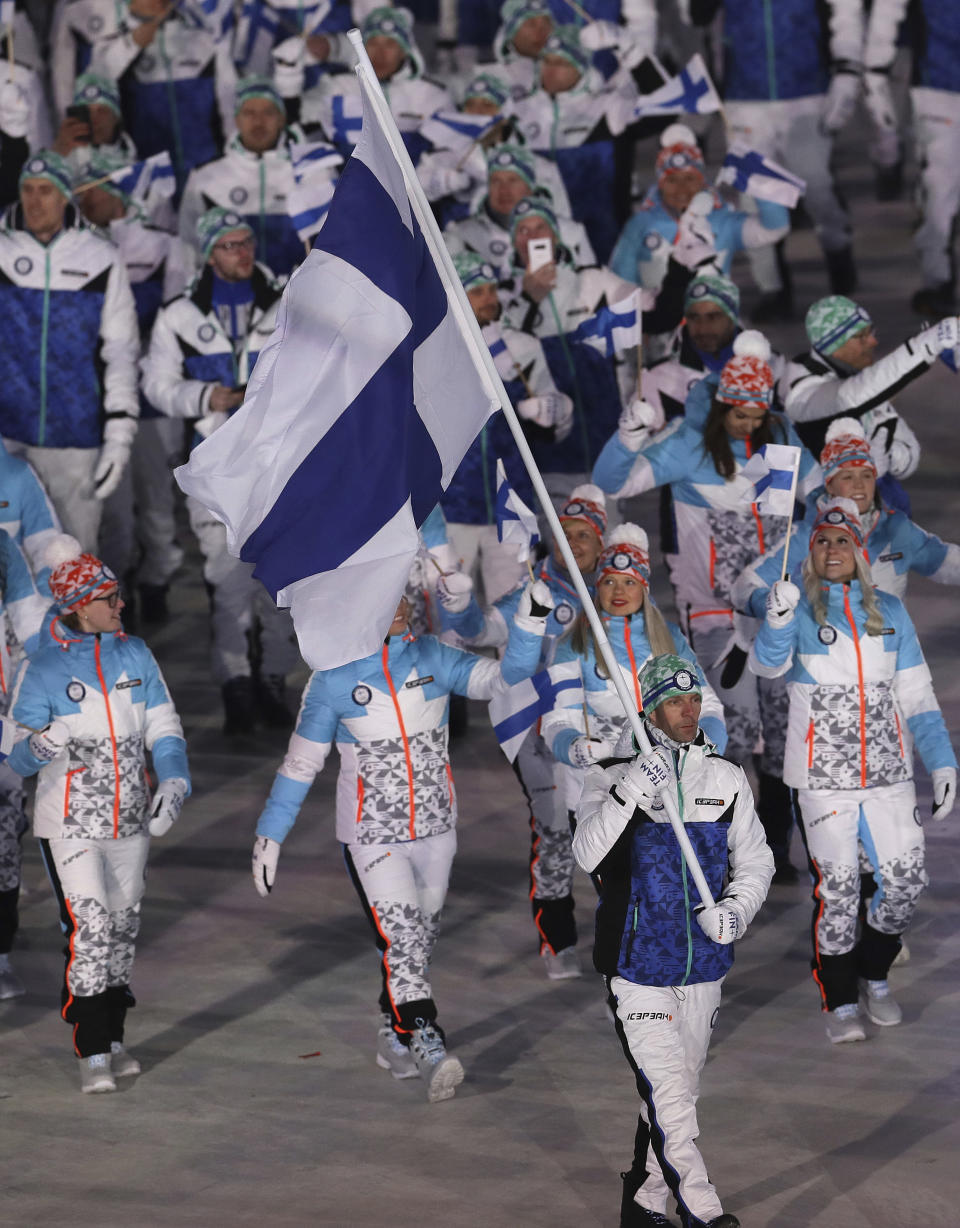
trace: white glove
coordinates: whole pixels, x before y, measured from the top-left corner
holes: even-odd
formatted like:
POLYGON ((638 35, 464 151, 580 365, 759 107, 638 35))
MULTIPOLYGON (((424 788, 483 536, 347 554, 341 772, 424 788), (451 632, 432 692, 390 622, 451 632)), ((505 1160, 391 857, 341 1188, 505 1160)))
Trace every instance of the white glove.
POLYGON ((148 827, 150 835, 154 837, 162 837, 167 833, 179 816, 188 790, 188 783, 185 779, 176 777, 166 779, 160 782, 153 799, 148 827))
POLYGON ((304 71, 306 59, 306 41, 298 35, 285 40, 276 46, 272 52, 274 63, 274 83, 280 96, 285 99, 296 98, 303 94, 305 79, 304 71))
POLYGON ((949 316, 942 319, 936 324, 924 330, 915 338, 915 342, 922 346, 931 360, 936 359, 941 352, 954 349, 960 342, 960 317, 949 316))
POLYGON ((768 593, 766 600, 766 623, 772 627, 785 626, 792 620, 801 595, 798 587, 789 580, 783 581, 778 580, 773 585, 768 593))
POLYGON ((520 417, 546 429, 555 428, 556 434, 556 442, 560 442, 567 437, 572 426, 573 412, 573 404, 571 398, 560 392, 554 390, 518 401, 517 412, 520 417))
POLYGON ((874 71, 867 71, 863 77, 866 107, 875 127, 882 132, 895 132, 897 127, 896 110, 888 74, 874 71))
POLYGON ((440 575, 437 585, 437 598, 444 609, 451 613, 459 613, 464 611, 469 604, 472 596, 473 586, 470 576, 460 570, 440 575))
POLYGON ((721 945, 730 944, 743 935, 746 927, 737 911, 721 900, 712 907, 708 908, 702 906, 695 910, 696 919, 703 933, 711 940, 721 945))
POLYGON ((35 758, 50 762, 61 753, 70 737, 70 730, 66 723, 55 719, 41 731, 33 734, 29 739, 29 749, 35 758))
POLYGON ((941 821, 949 815, 954 807, 957 791, 957 770, 951 767, 934 769, 931 773, 931 778, 933 789, 933 799, 932 816, 935 821, 941 821))
POLYGON ((579 736, 570 745, 568 753, 573 765, 579 768, 584 769, 604 759, 613 757, 616 750, 614 743, 608 740, 583 736, 579 736))
POLYGON ((615 48, 619 45, 620 40, 624 33, 623 28, 614 22, 603 20, 596 20, 588 23, 579 30, 579 39, 582 47, 588 51, 595 52, 615 48))
POLYGON ((710 192, 703 190, 695 195, 679 221, 677 238, 670 252, 671 257, 684 267, 691 270, 697 268, 716 257, 715 236, 708 218, 714 207, 714 199, 710 192))
POLYGON ((274 884, 281 845, 268 837, 257 837, 254 844, 252 860, 252 870, 255 887, 259 895, 264 898, 271 892, 274 884))
POLYGON ((472 183, 472 177, 464 171, 453 167, 438 165, 434 160, 427 165, 418 167, 417 173, 426 196, 431 201, 469 189, 472 183))
POLYGON ((855 72, 839 71, 832 76, 821 114, 820 125, 822 131, 829 136, 839 132, 852 118, 861 89, 861 75, 855 72))
POLYGON ((104 439, 93 475, 94 497, 102 501, 109 497, 119 484, 128 461, 138 425, 136 419, 125 415, 107 420, 104 430, 104 439))
POLYGON ((548 586, 542 580, 528 581, 521 595, 517 610, 517 619, 530 619, 545 620, 553 609, 555 603, 548 586))
POLYGON ((27 135, 30 110, 25 92, 14 82, 7 80, 0 89, 0 130, 11 138, 20 139, 27 135))
POLYGON ((622 444, 630 451, 637 452, 644 446, 651 431, 663 425, 664 417, 661 410, 641 398, 635 397, 622 412, 618 421, 618 436, 622 444))
POLYGON ((230 415, 227 411, 209 411, 194 422, 194 428, 201 438, 206 439, 227 421, 230 415))
POLYGON ((647 755, 639 757, 632 762, 614 787, 615 793, 620 795, 627 803, 647 810, 655 804, 663 791, 668 785, 672 774, 667 762, 666 752, 659 748, 655 748, 647 755))

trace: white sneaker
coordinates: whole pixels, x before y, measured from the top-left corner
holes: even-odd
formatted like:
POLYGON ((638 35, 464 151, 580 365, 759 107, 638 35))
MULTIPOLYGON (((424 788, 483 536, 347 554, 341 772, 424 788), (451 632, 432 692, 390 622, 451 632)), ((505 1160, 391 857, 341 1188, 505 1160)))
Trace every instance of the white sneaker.
POLYGON ((81 1082, 81 1092, 86 1093, 104 1093, 116 1091, 116 1085, 111 1070, 111 1053, 102 1053, 79 1059, 81 1082))
POLYGON ((384 1014, 377 1036, 377 1053, 376 1060, 378 1067, 390 1071, 394 1079, 405 1079, 419 1076, 419 1071, 409 1048, 402 1043, 392 1027, 389 1015, 384 1014))
POLYGON ((111 1045, 111 1071, 115 1079, 138 1075, 141 1073, 141 1066, 138 1060, 126 1050, 122 1043, 114 1041, 111 1045))
POLYGON ((556 953, 545 947, 541 953, 547 977, 552 980, 556 980, 576 978, 582 976, 582 967, 576 947, 570 946, 556 953))
POLYGON ((902 1010, 893 995, 886 980, 873 981, 860 979, 860 1001, 868 1018, 876 1025, 882 1027, 897 1026, 902 1020, 902 1010))
POLYGON ((417 1019, 418 1026, 411 1035, 410 1051, 420 1076, 426 1084, 427 1101, 433 1103, 453 1098, 456 1087, 464 1080, 464 1071, 459 1059, 447 1053, 443 1039, 434 1025, 417 1019))
POLYGON ((25 994, 25 987, 12 968, 7 955, 0 955, 0 1000, 10 999, 25 994))
POLYGON ((826 1030, 828 1039, 834 1044, 862 1041, 866 1040, 866 1034, 859 1017, 859 1007, 855 1002, 842 1005, 831 1011, 826 1012, 826 1030))

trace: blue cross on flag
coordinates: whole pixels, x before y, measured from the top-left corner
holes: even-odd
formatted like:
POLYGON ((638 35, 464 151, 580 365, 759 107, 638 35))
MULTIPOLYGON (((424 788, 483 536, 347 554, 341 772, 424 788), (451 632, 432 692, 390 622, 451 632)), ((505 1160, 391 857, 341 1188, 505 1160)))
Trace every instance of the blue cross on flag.
POLYGON ((728 185, 757 199, 773 202, 793 209, 806 189, 806 181, 793 174, 740 141, 734 141, 730 146, 716 180, 718 185, 728 185))
POLYGON ((530 557, 540 539, 537 518, 530 508, 524 503, 509 484, 502 460, 498 456, 496 466, 497 485, 496 498, 496 519, 498 539, 501 543, 518 543, 518 561, 525 563, 530 557))
POLYGON ((501 747, 510 762, 514 761, 525 738, 540 718, 559 706, 575 706, 584 700, 579 660, 553 666, 497 693, 489 703, 490 719, 501 747))
POLYGON ((172 197, 176 189, 176 180, 170 154, 165 151, 117 170, 109 175, 109 181, 117 186, 119 190, 141 202, 172 197))
POLYGON ((635 108, 633 118, 638 119, 650 116, 684 113, 689 114, 706 114, 722 111, 722 105, 701 53, 696 53, 683 70, 652 92, 641 96, 635 108))
POLYGON ((605 305, 593 316, 582 322, 572 335, 574 341, 586 343, 609 358, 639 346, 642 336, 642 313, 640 303, 640 292, 639 288, 626 298, 610 306, 605 305))
POLYGON ((456 111, 438 111, 426 118, 420 127, 420 134, 436 148, 455 150, 463 149, 477 142, 497 124, 501 122, 502 116, 472 115, 456 111))
POLYGON ((279 605, 290 607, 303 657, 313 669, 329 669, 364 657, 380 648, 420 546, 418 533, 499 399, 461 334, 451 296, 416 220, 398 162, 364 94, 363 132, 339 181, 318 243, 285 288, 273 337, 260 353, 242 407, 192 453, 188 464, 175 472, 180 485, 225 524, 229 550, 248 563, 279 605))
POLYGON ((793 517, 797 475, 799 471, 801 448, 794 446, 768 443, 760 447, 741 469, 738 476, 750 483, 749 489, 741 497, 741 502, 755 502, 759 510, 771 515, 793 517))
POLYGON ((320 231, 326 219, 335 190, 335 185, 333 181, 315 176, 308 176, 305 180, 295 182, 287 196, 287 212, 300 238, 306 242, 320 231))

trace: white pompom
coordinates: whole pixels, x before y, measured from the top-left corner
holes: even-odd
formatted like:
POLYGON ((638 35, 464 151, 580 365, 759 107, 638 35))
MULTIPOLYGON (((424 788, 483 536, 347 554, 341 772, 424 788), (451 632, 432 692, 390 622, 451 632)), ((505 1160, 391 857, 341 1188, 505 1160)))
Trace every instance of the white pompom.
POLYGON ((865 439, 863 427, 860 421, 851 417, 842 417, 832 421, 827 428, 825 436, 825 444, 841 436, 851 436, 865 439))
POLYGON ((660 142, 662 148, 669 148, 676 145, 684 145, 697 146, 697 141, 694 133, 687 125, 680 123, 672 123, 661 133, 660 142))
POLYGON ((595 503, 605 508, 605 494, 597 485, 587 483, 577 486, 570 493, 568 502, 578 499, 595 503))
POLYGON ((50 540, 44 552, 44 564, 52 570, 64 563, 77 559, 82 555, 83 550, 76 538, 66 534, 60 534, 50 540))
POLYGON ((639 548, 644 554, 649 554, 649 544, 647 532, 640 526, 626 521, 608 533, 608 548, 615 548, 622 545, 629 545, 639 548))
POLYGON ((758 330, 744 330, 735 339, 733 345, 734 356, 754 356, 768 363, 771 356, 771 348, 767 339, 758 330))

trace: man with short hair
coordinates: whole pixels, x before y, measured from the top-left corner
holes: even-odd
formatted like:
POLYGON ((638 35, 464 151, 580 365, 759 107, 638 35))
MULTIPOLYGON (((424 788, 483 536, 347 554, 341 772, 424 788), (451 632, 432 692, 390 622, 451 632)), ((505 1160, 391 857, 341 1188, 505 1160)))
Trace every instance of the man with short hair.
POLYGON ((0 431, 9 449, 25 456, 36 469, 65 528, 86 550, 95 551, 103 501, 119 484, 136 433, 138 414, 136 365, 140 348, 133 296, 121 256, 113 245, 84 225, 72 201, 70 172, 66 161, 53 151, 42 151, 29 158, 20 176, 20 201, 7 210, 0 233, 0 307, 5 323, 4 345, 0 346, 0 431))
MULTIPOLYGON (((164 306, 157 317, 143 368, 143 391, 150 402, 169 417, 195 420, 197 442, 211 434, 242 404, 247 382, 259 355, 274 331, 282 288, 254 258, 255 240, 251 226, 235 211, 214 207, 200 217, 196 238, 205 262, 202 274, 187 293, 164 306)), ((204 576, 212 598, 213 674, 221 685, 225 712, 225 734, 252 734, 256 720, 271 727, 290 728, 294 720, 285 698, 285 676, 298 661, 288 610, 279 610, 247 564, 228 554, 225 526, 195 499, 187 498, 190 521, 204 557, 204 576), (259 624, 262 658, 255 688, 247 633, 259 624)))
POLYGON ((599 882, 594 964, 606 979, 617 1032, 642 1099, 632 1167, 624 1176, 620 1228, 667 1224, 667 1199, 673 1194, 684 1228, 739 1228, 737 1217, 724 1213, 696 1143, 699 1079, 720 1005, 721 984, 733 961, 732 943, 741 936, 765 900, 774 868, 743 768, 720 756, 698 727, 702 696, 699 682, 685 659, 666 653, 650 659, 638 673, 646 731, 653 747, 649 754, 638 754, 630 725, 625 726, 618 750, 623 755, 587 769, 572 846, 577 862, 599 882), (707 909, 698 904, 688 869, 664 807, 664 791, 674 791, 684 827, 716 903, 707 909))

